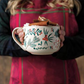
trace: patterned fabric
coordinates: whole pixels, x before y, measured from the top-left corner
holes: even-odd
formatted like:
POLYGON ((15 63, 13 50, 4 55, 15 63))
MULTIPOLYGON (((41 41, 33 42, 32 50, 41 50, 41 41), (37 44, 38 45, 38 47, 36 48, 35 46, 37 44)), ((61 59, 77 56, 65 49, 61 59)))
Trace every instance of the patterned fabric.
MULTIPOLYGON (((14 57, 14 58, 11 59, 13 60, 12 62, 13 66, 11 67, 14 67, 11 71, 12 74, 10 78, 10 84, 72 84, 72 83, 76 84, 80 84, 80 80, 77 66, 76 61, 74 60, 65 61, 58 59, 55 58, 50 55, 44 56, 37 56, 31 55, 27 57, 23 57, 18 59, 14 57), (16 80, 14 79, 15 77, 16 79, 16 80), (15 73, 14 71, 15 69, 15 73), (74 77, 74 81, 73 79, 74 77)), ((17 13, 15 15, 11 15, 10 18, 10 23, 11 33, 14 28, 20 26, 18 27, 22 27, 25 23, 29 22, 27 23, 32 23, 33 21, 33 19, 37 19, 39 15, 40 16, 50 19, 53 22, 55 22, 65 27, 66 35, 67 36, 71 36, 75 35, 78 31, 78 26, 75 20, 75 18, 73 12, 69 13, 69 9, 65 8, 60 5, 57 5, 57 8, 53 8, 46 6, 42 8, 35 8, 35 6, 33 6, 30 8, 24 8, 20 9, 20 8, 17 9, 17 13), (74 23, 75 25, 72 24, 74 23), (67 22, 67 26, 66 24, 67 22), (22 10, 24 11, 21 11, 22 10)))
MULTIPOLYGON (((57 10, 56 9, 52 9, 47 7, 43 4, 42 6, 39 3, 38 6, 35 3, 33 8, 37 7, 36 8, 36 10, 32 9, 31 10, 27 9, 25 14, 20 12, 19 12, 20 10, 18 8, 18 13, 14 16, 11 16, 10 18, 10 14, 7 10, 7 12, 5 12, 5 9, 7 5, 8 0, 0 0, 0 55, 4 55, 15 56, 12 60, 11 75, 10 80, 10 84, 27 84, 31 82, 31 84, 45 84, 49 83, 54 84, 80 84, 80 82, 78 70, 76 62, 74 59, 72 60, 63 61, 59 59, 70 59, 75 58, 79 56, 84 54, 84 44, 83 46, 84 40, 84 20, 83 22, 84 16, 84 4, 83 0, 79 0, 81 3, 83 8, 82 9, 79 15, 79 16, 76 17, 78 24, 78 28, 80 29, 77 29, 77 24, 75 20, 75 16, 71 13, 68 14, 67 8, 66 10, 63 8, 59 9, 58 12, 59 10, 61 11, 56 13, 57 10), (21 26, 27 21, 31 23, 33 19, 34 18, 38 19, 36 18, 40 15, 50 19, 52 21, 56 22, 58 21, 60 25, 64 25, 66 33, 64 45, 58 52, 53 54, 56 58, 60 58, 58 59, 53 58, 55 57, 49 56, 34 56, 32 55, 31 57, 30 53, 23 51, 13 40, 11 35, 11 31, 17 26, 21 26), (38 10, 38 7, 42 7, 43 9, 42 10, 38 10), (27 57, 20 58, 23 56, 29 56, 27 57), (59 20, 59 16, 61 19, 61 21, 59 20), (67 22, 67 25, 65 25, 65 22, 67 22), (26 19, 23 18, 24 15, 26 19), (60 17, 60 14, 61 14, 62 17, 60 17), (21 21, 19 24, 19 20, 21 21), (19 19, 17 18, 22 17, 19 19), (32 17, 31 18, 31 19, 28 18, 32 17), (65 17, 65 19, 62 18, 65 17), (50 17, 52 16, 53 18, 50 17), (19 59, 18 57, 19 55, 19 59), (73 79, 74 77, 74 81, 73 79), (58 15, 55 15, 56 14, 58 15), (23 20, 20 20, 21 19, 23 20), (78 31, 79 30, 79 33, 78 31), (73 36, 74 35, 76 36, 73 36)), ((43 1, 39 2, 42 3, 42 2, 43 1)), ((37 1, 39 0, 35 0, 37 1)), ((31 5, 30 7, 32 7, 31 5)))
MULTIPOLYGON (((5 56, 10 55, 8 56, 21 57, 25 55, 25 56, 29 56, 31 54, 29 53, 24 51, 13 41, 10 30, 10 22, 9 24, 10 20, 10 15, 9 11, 6 11, 5 13, 5 7, 6 9, 8 0, 0 0, 0 55, 5 56)), ((84 54, 84 44, 83 46, 84 40, 84 32, 83 34, 84 30, 84 26, 82 18, 83 20, 84 18, 84 6, 83 8, 84 1, 82 0, 78 0, 80 1, 82 5, 82 9, 80 13, 76 18, 77 22, 78 22, 79 30, 78 34, 76 36, 72 37, 65 37, 64 46, 57 52, 52 55, 55 57, 61 59, 72 59, 80 56, 84 54)), ((76 10, 74 7, 74 11, 76 14, 76 10)), ((30 6, 31 8, 31 5, 30 6)))
MULTIPOLYGON (((10 15, 9 11, 6 11, 5 13, 5 7, 6 9, 8 0, 0 0, 0 55, 7 56, 7 55, 17 57, 21 57, 25 55, 26 56, 30 55, 30 53, 23 51, 13 40, 11 36, 10 27, 10 22, 9 24, 10 20, 10 15)), ((80 13, 76 18, 77 22, 78 22, 79 30, 78 34, 76 36, 72 37, 65 37, 65 40, 64 45, 58 52, 53 54, 54 57, 61 59, 72 59, 80 56, 84 54, 84 47, 83 42, 84 44, 84 38, 83 40, 84 36, 84 35, 83 31, 84 33, 84 28, 83 28, 84 26, 82 18, 83 20, 84 18, 84 6, 83 8, 84 1, 82 0, 78 0, 80 1, 82 5, 82 9, 80 13)), ((74 11, 76 14, 76 10, 74 7, 74 11)))

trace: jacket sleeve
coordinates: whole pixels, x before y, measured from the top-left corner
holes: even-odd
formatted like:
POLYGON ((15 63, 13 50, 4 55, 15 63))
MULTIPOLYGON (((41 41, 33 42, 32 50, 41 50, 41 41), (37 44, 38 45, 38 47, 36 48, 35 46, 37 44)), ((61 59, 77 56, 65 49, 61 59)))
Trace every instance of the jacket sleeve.
POLYGON ((5 7, 6 9, 8 0, 0 0, 0 55, 3 56, 17 56, 21 57, 22 56, 27 56, 31 54, 27 52, 22 50, 17 44, 13 41, 10 29, 10 14, 7 10, 5 13, 5 7))
MULTIPOLYGON (((77 35, 72 37, 65 37, 64 45, 58 52, 53 54, 53 56, 59 59, 65 60, 69 59, 73 59, 78 57, 84 55, 84 1, 82 0, 78 0, 81 1, 82 7, 80 14, 77 16, 76 15, 77 24, 78 22, 79 31, 77 35)), ((75 9, 75 11, 76 11, 76 10, 75 9)))

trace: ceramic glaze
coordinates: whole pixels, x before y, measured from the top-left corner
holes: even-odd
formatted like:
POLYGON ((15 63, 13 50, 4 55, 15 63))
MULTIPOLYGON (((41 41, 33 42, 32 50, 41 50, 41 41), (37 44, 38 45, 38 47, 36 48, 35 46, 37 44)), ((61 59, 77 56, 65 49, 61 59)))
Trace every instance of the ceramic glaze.
POLYGON ((17 42, 17 40, 14 33, 18 28, 21 28, 19 27, 14 29, 12 33, 13 38, 16 43, 24 50, 30 52, 31 54, 38 55, 48 55, 52 54, 60 49, 60 41, 58 32, 60 27, 59 25, 55 26, 38 26, 32 25, 34 26, 28 26, 28 24, 25 24, 23 27, 23 29, 25 33, 24 41, 24 45, 20 44, 18 40, 17 42))

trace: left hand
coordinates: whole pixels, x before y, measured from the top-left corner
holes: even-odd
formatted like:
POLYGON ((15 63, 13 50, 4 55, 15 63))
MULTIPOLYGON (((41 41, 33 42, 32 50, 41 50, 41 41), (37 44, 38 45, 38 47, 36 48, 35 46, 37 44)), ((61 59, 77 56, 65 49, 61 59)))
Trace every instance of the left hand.
POLYGON ((63 47, 63 43, 65 39, 64 37, 65 35, 64 27, 62 26, 61 25, 59 32, 60 36, 59 36, 61 40, 60 45, 60 47, 63 47))

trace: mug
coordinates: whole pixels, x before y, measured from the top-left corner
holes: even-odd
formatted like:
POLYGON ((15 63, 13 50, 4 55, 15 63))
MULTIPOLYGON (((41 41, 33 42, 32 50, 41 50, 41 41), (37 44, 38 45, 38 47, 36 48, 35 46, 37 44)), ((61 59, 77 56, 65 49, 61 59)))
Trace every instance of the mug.
POLYGON ((34 26, 23 26, 23 30, 25 33, 24 42, 23 46, 17 39, 16 40, 15 33, 18 28, 22 28, 20 27, 16 27, 12 32, 12 36, 14 40, 23 50, 27 51, 32 54, 35 55, 49 55, 53 54, 53 53, 58 51, 60 48, 60 43, 59 32, 60 26, 59 25, 53 26, 50 25, 46 26, 38 26, 32 25, 34 26))

